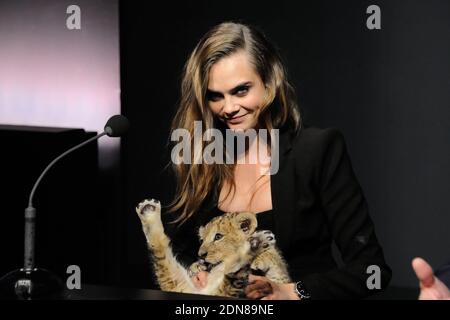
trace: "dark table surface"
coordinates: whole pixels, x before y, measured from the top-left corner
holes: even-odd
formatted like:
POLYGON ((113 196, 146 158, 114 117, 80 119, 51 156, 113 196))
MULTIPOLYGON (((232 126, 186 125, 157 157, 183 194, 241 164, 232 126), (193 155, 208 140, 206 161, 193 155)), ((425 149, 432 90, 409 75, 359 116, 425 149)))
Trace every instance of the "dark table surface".
POLYGON ((191 294, 168 292, 157 290, 146 289, 124 288, 84 284, 78 291, 77 289, 71 290, 66 289, 64 293, 64 299, 71 300, 108 300, 112 299, 117 300, 213 300, 226 299, 228 298, 220 297, 191 294))
MULTIPOLYGON (((222 300, 228 298, 202 295, 167 292, 157 290, 143 289, 123 288, 84 284, 80 290, 66 290, 64 293, 64 299, 73 300, 222 300)), ((416 300, 420 291, 416 288, 390 287, 383 291, 372 296, 367 300, 416 300)))

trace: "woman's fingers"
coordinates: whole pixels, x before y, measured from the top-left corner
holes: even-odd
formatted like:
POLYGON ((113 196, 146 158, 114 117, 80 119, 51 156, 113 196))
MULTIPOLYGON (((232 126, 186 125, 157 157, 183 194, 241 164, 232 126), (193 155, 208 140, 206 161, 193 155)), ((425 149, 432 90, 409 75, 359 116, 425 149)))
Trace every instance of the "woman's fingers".
POLYGON ((199 279, 197 275, 193 275, 195 276, 191 277, 191 280, 196 288, 200 289, 201 288, 201 284, 199 279))
POLYGON ((254 299, 258 299, 262 297, 266 296, 272 293, 273 291, 270 282, 257 279, 259 280, 255 280, 248 285, 245 290, 245 293, 248 298, 254 299))
POLYGON ((267 278, 264 277, 251 274, 250 274, 248 279, 249 283, 251 283, 257 280, 266 281, 267 281, 267 278))
POLYGON ((247 286, 245 289, 246 292, 249 292, 257 290, 266 290, 270 288, 270 284, 264 281, 258 280, 247 285, 247 286))
POLYGON ((208 273, 204 271, 202 271, 197 273, 191 278, 191 279, 193 283, 196 288, 200 289, 204 288, 207 284, 207 279, 208 273))
POLYGON ((254 290, 250 291, 247 295, 247 298, 254 299, 259 299, 265 297, 272 294, 270 290, 266 290, 262 289, 263 290, 254 290))
POLYGON ((197 274, 197 276, 198 278, 202 288, 206 286, 207 285, 207 281, 208 273, 204 271, 202 271, 197 274))

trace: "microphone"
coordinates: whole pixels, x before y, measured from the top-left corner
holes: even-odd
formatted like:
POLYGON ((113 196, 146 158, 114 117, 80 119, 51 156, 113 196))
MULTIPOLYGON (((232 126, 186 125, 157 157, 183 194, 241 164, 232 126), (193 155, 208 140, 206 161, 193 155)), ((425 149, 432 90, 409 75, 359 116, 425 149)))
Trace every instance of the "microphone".
POLYGON ((110 137, 119 137, 126 133, 128 131, 129 127, 129 122, 127 118, 121 115, 113 115, 107 122, 104 128, 104 132, 110 137))
POLYGON ((58 277, 47 270, 35 268, 34 257, 35 259, 35 230, 36 210, 32 204, 34 195, 37 188, 42 179, 52 166, 62 158, 87 144, 100 138, 105 135, 112 137, 119 137, 125 134, 128 130, 130 125, 128 119, 121 115, 114 115, 107 121, 103 132, 77 145, 66 151, 54 159, 43 171, 34 184, 29 197, 28 206, 25 210, 24 260, 24 268, 12 271, 0 279, 0 296, 4 296, 8 298, 29 299, 56 296, 62 291, 62 282, 58 277))

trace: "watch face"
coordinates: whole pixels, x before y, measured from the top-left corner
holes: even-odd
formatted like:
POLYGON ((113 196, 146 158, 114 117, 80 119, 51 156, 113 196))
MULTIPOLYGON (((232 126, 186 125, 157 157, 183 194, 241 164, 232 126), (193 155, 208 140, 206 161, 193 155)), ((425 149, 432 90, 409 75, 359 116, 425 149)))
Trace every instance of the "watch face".
POLYGON ((305 299, 309 299, 310 297, 310 295, 306 290, 302 282, 300 281, 296 283, 296 288, 297 294, 301 297, 299 298, 305 299))

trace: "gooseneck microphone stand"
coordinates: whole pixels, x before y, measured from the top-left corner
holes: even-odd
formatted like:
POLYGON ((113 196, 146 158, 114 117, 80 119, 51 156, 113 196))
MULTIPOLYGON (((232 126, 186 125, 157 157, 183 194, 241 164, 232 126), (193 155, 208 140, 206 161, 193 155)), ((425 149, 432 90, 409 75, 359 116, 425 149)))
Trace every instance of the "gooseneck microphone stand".
POLYGON ((119 114, 110 118, 105 127, 105 131, 79 144, 68 150, 53 160, 45 169, 41 174, 35 183, 29 197, 28 206, 25 210, 24 256, 24 267, 7 274, 0 279, 0 298, 24 300, 62 298, 63 288, 63 282, 57 275, 45 269, 35 267, 35 232, 36 210, 33 206, 33 197, 37 187, 47 172, 55 163, 68 154, 105 135, 112 137, 118 137, 128 130, 129 125, 127 119, 119 114))
POLYGON ((34 269, 34 254, 35 226, 36 210, 32 204, 33 197, 37 187, 44 176, 53 165, 62 158, 73 151, 82 147, 90 142, 98 139, 103 136, 107 134, 107 132, 103 132, 95 136, 72 148, 68 150, 53 160, 45 169, 41 174, 35 183, 30 194, 28 206, 25 210, 25 222, 24 255, 24 271, 30 271, 34 269))

